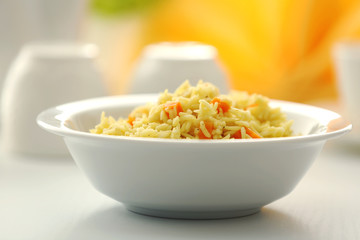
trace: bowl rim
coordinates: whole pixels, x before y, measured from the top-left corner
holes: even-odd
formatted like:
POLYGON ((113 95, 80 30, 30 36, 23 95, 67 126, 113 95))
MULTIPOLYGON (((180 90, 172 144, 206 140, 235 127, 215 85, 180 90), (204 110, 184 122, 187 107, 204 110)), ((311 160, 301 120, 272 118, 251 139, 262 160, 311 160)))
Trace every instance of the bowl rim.
POLYGON ((42 111, 37 117, 36 122, 42 128, 47 131, 63 137, 70 137, 83 138, 100 141, 124 141, 147 142, 173 143, 180 144, 235 144, 249 144, 278 143, 310 142, 317 141, 323 141, 339 137, 351 131, 352 127, 351 123, 345 119, 339 114, 330 110, 306 104, 280 100, 270 99, 270 104, 276 106, 286 106, 298 109, 306 109, 308 114, 316 113, 322 116, 322 122, 327 131, 323 132, 305 135, 285 137, 254 139, 215 139, 209 140, 187 139, 174 139, 152 138, 139 137, 119 136, 105 135, 75 130, 66 126, 66 123, 70 117, 78 113, 87 111, 101 107, 130 106, 134 106, 156 101, 160 94, 130 94, 128 95, 120 95, 100 97, 81 100, 60 105, 42 111), (334 129, 329 129, 330 123, 336 121, 334 129))

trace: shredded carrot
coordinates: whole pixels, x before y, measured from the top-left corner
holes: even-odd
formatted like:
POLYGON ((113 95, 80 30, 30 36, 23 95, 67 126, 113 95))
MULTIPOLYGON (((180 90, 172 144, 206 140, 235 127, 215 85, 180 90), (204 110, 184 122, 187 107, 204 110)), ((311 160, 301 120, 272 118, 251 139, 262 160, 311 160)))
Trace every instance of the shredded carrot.
POLYGON ((252 108, 257 106, 259 105, 255 103, 250 105, 249 105, 244 108, 244 110, 249 110, 247 109, 252 108))
POLYGON ((205 125, 205 127, 210 134, 211 136, 210 138, 204 135, 204 134, 200 128, 199 135, 199 139, 212 139, 212 132, 214 128, 213 122, 209 121, 204 121, 205 125))
POLYGON ((260 136, 249 128, 245 127, 246 132, 250 137, 255 138, 261 138, 261 136, 260 136))
MULTIPOLYGON (((257 134, 249 128, 248 127, 244 127, 246 132, 246 134, 247 134, 252 138, 254 139, 263 138, 257 134)), ((238 131, 234 133, 233 137, 236 139, 241 139, 242 137, 241 130, 238 130, 238 131)))
POLYGON ((220 112, 220 108, 221 108, 223 113, 227 112, 230 108, 230 105, 226 102, 222 101, 220 98, 216 97, 209 103, 215 104, 217 101, 218 105, 218 109, 217 107, 218 112, 220 112))
POLYGON ((177 102, 171 102, 165 103, 163 109, 164 109, 167 116, 169 119, 169 112, 174 109, 176 109, 177 115, 178 117, 180 112, 183 112, 183 109, 180 102, 176 101, 177 102))
POLYGON ((238 139, 242 139, 242 137, 241 130, 238 130, 238 131, 234 133, 233 138, 238 139))
POLYGON ((130 115, 128 117, 128 123, 133 126, 133 123, 135 119, 136 118, 130 115))

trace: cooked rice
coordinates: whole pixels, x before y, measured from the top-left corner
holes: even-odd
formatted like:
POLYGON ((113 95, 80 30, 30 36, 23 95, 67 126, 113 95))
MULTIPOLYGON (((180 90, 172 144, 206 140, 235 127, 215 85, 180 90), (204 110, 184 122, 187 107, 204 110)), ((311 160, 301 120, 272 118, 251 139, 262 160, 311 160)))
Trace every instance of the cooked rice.
POLYGON ((143 106, 138 107, 131 112, 128 119, 120 118, 116 121, 112 116, 107 117, 103 111, 100 122, 95 128, 90 130, 91 133, 100 134, 137 137, 163 138, 182 139, 228 139, 239 138, 243 139, 260 138, 286 137, 292 135, 291 125, 293 121, 288 121, 285 114, 281 112, 280 108, 270 108, 268 98, 258 94, 251 94, 241 91, 233 91, 228 95, 220 95, 218 89, 210 83, 199 81, 196 86, 191 86, 187 80, 173 93, 169 93, 166 89, 159 97, 157 103, 149 103, 143 106))

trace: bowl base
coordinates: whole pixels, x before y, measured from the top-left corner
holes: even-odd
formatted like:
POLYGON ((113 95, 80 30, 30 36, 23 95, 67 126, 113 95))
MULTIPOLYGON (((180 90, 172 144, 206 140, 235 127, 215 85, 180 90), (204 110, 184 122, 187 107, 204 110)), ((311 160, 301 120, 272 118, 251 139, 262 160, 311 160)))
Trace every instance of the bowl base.
POLYGON ((130 211, 138 214, 156 217, 166 218, 181 219, 199 219, 197 220, 206 219, 220 219, 233 218, 242 217, 254 214, 259 212, 261 208, 248 209, 244 210, 222 211, 180 211, 162 210, 152 209, 140 207, 129 205, 124 206, 130 211))

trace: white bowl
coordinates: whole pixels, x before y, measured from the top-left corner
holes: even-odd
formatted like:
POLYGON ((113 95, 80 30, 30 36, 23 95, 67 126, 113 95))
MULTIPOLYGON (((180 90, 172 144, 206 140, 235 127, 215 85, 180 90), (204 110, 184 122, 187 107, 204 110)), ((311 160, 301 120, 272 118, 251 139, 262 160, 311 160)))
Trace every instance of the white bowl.
POLYGON ((281 101, 270 101, 271 106, 280 106, 294 122, 293 130, 304 135, 284 138, 241 140, 176 140, 98 135, 87 132, 98 123, 102 110, 115 117, 126 117, 134 107, 150 101, 156 101, 157 95, 127 95, 129 96, 108 97, 86 100, 62 105, 42 112, 38 117, 37 122, 44 129, 63 137, 72 156, 79 167, 98 191, 124 204, 130 211, 153 216, 193 219, 208 219, 244 216, 258 212, 262 207, 290 193, 308 170, 327 140, 343 135, 351 130, 351 124, 344 124, 339 114, 321 108, 300 104, 281 101))

